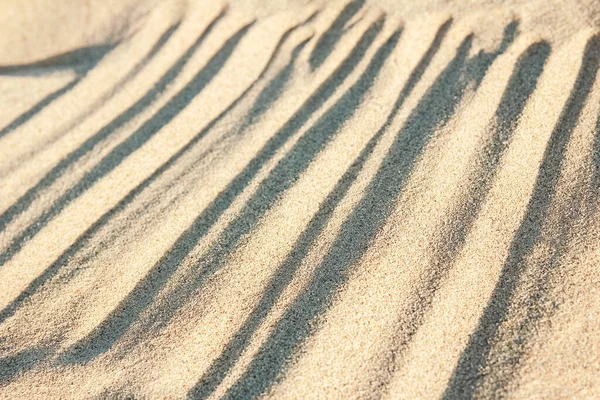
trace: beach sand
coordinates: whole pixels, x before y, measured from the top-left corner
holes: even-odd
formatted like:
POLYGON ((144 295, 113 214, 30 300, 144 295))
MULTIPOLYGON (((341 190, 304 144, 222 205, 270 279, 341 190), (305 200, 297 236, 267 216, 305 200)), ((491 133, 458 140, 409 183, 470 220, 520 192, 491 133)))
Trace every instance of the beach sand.
POLYGON ((0 398, 15 399, 145 398, 426 399, 600 399, 600 5, 594 0, 424 0, 274 0, 190 1, 180 0, 3 0, 0 9, 0 398))

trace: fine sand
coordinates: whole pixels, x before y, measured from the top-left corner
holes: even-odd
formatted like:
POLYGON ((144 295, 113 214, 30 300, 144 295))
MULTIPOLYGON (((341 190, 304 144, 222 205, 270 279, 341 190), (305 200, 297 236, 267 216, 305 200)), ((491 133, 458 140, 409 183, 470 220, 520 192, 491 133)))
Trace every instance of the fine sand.
POLYGON ((0 17, 0 399, 143 398, 340 398, 467 399, 472 398, 599 399, 600 390, 600 4, 595 0, 353 0, 234 0, 230 2, 181 0, 1 0, 0 17))

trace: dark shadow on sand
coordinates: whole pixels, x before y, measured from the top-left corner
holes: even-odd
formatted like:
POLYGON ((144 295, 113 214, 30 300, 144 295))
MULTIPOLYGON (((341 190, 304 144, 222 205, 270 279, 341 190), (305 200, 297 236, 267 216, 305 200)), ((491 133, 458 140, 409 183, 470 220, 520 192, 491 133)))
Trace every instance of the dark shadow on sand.
MULTIPOLYGON (((258 78, 232 103, 193 138, 193 139, 129 193, 114 207, 108 211, 93 224, 62 254, 14 300, 0 312, 0 324, 14 314, 16 310, 44 284, 57 275, 63 267, 69 263, 101 229, 107 225, 118 214, 122 212, 145 190, 176 163, 183 155, 187 153, 220 121, 232 111, 248 94, 261 78, 262 79, 271 67, 274 60, 288 36, 297 27, 293 27, 282 37, 270 59, 258 78)), ((299 44, 294 52, 295 55, 306 43, 306 41, 299 44)), ((109 239, 107 246, 111 245, 109 239)), ((279 74, 275 79, 280 78, 279 74)))
POLYGON ((545 41, 530 46, 517 62, 501 100, 492 123, 489 127, 481 149, 470 162, 472 166, 468 183, 461 192, 461 199, 449 212, 444 221, 444 226, 438 233, 438 238, 432 242, 440 244, 430 252, 428 262, 429 268, 422 274, 427 277, 420 285, 413 288, 407 297, 414 300, 396 323, 400 330, 397 332, 398 340, 393 340, 394 346, 388 350, 397 356, 403 352, 424 322, 426 314, 430 309, 437 290, 442 284, 464 246, 468 235, 485 201, 500 165, 500 161, 509 145, 521 114, 530 96, 536 87, 547 58, 550 53, 550 46, 545 41))
POLYGON ((240 29, 232 36, 227 41, 212 57, 202 69, 195 75, 193 79, 137 130, 130 136, 117 146, 108 154, 74 186, 73 186, 34 222, 27 227, 22 234, 15 238, 6 250, 0 256, 0 266, 3 265, 15 255, 27 241, 33 237, 67 206, 84 193, 98 181, 112 171, 133 153, 141 147, 188 106, 195 97, 199 93, 210 83, 227 61, 252 24, 248 24, 240 29))
POLYGON ((542 239, 542 232, 549 208, 555 193, 567 145, 594 82, 600 62, 600 37, 596 36, 587 43, 581 67, 573 89, 558 122, 549 139, 536 181, 533 193, 520 226, 514 237, 506 260, 491 298, 480 319, 478 327, 471 337, 457 364, 444 395, 444 399, 469 399, 475 396, 493 397, 504 391, 512 381, 537 324, 545 316, 544 300, 546 296, 548 275, 552 271, 536 269, 536 265, 530 266, 526 260, 537 242, 542 239), (516 326, 511 328, 512 333, 508 339, 498 336, 501 327, 508 318, 516 293, 521 285, 532 283, 524 281, 525 275, 533 279, 533 288, 527 296, 525 315, 516 326))
POLYGON ((313 49, 309 58, 309 64, 312 71, 316 70, 326 59, 329 56, 348 28, 346 25, 364 5, 364 0, 354 0, 347 4, 336 18, 328 29, 321 36, 313 49))
POLYGON ((313 245, 329 221, 334 211, 345 196, 382 137, 394 119, 406 99, 419 81, 433 57, 437 52, 450 26, 450 20, 439 29, 430 47, 412 72, 400 93, 392 109, 383 125, 367 143, 358 156, 338 181, 332 191, 321 204, 319 209, 294 245, 294 250, 278 268, 273 277, 265 287, 265 291, 257 305, 242 326, 234 335, 221 354, 211 365, 188 394, 192 398, 202 399, 210 396, 230 371, 249 344, 252 337, 292 279, 297 270, 313 245))
MULTIPOLYGON (((78 148, 69 154, 54 167, 34 186, 27 191, 19 200, 0 215, 0 231, 4 230, 8 224, 25 211, 41 193, 55 182, 79 160, 94 150, 101 143, 141 113, 157 100, 167 87, 174 81, 202 43, 215 26, 225 15, 224 11, 213 20, 189 49, 182 55, 156 84, 142 97, 133 105, 118 116, 88 139, 78 148)), ((2 256, 0 256, 0 266, 4 263, 2 256)))
POLYGON ((31 119, 56 100, 67 93, 81 81, 91 69, 99 63, 102 58, 114 48, 114 45, 107 45, 79 49, 65 54, 31 64, 0 67, 0 75, 40 75, 48 68, 72 69, 78 75, 70 82, 49 94, 25 112, 16 118, 6 126, 0 130, 0 139, 14 131, 31 119))
MULTIPOLYGON (((273 332, 262 346, 242 377, 229 389, 224 398, 253 398, 261 395, 283 375, 295 352, 312 333, 314 321, 329 309, 334 292, 346 282, 347 271, 368 249, 372 239, 392 213, 396 201, 419 155, 436 130, 451 118, 462 98, 465 88, 471 83, 478 85, 496 54, 479 53, 473 60, 467 59, 472 40, 471 34, 461 44, 455 57, 438 77, 413 111, 400 131, 363 197, 343 224, 340 233, 334 242, 330 251, 316 270, 307 287, 293 303, 278 323, 273 332)), ((504 51, 516 34, 516 23, 506 28, 504 40, 498 52, 504 51)))
POLYGON ((379 20, 366 31, 353 50, 333 73, 285 124, 282 128, 275 133, 251 161, 197 218, 191 225, 177 240, 170 250, 151 270, 111 314, 89 335, 70 349, 63 357, 65 362, 76 363, 83 363, 108 350, 153 302, 157 295, 190 252, 237 197, 247 186, 260 170, 276 153, 305 123, 322 105, 348 77, 362 58, 382 28, 383 21, 379 20))

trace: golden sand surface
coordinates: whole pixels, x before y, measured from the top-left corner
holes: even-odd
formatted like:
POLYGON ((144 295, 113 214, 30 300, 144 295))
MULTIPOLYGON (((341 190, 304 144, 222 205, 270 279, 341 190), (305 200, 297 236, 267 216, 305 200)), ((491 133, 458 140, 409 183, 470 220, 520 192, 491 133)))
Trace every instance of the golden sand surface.
POLYGON ((220 398, 333 399, 599 399, 600 390, 600 4, 595 0, 275 0, 190 1, 181 0, 1 0, 0 12, 0 399, 220 398))

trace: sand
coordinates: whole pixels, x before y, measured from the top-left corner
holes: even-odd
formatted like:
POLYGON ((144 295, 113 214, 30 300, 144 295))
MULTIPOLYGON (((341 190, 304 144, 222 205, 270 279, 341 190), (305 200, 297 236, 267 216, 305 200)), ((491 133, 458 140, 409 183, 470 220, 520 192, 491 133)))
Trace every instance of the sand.
POLYGON ((600 6, 595 0, 429 0, 421 2, 401 0, 234 0, 229 2, 180 0, 4 0, 0 11, 0 399, 199 398, 523 399, 600 399, 600 6))

